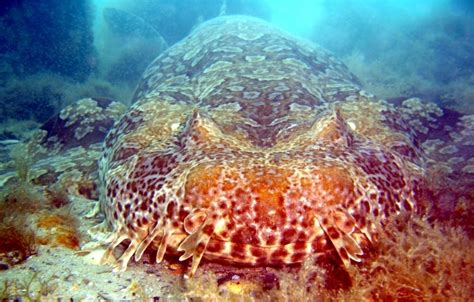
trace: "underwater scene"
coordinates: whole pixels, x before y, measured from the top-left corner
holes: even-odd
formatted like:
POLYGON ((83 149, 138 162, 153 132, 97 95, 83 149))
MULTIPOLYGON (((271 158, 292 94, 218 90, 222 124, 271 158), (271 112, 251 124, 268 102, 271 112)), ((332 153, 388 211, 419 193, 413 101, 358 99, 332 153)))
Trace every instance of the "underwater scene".
POLYGON ((0 301, 474 301, 474 4, 468 0, 106 0, 12 0, 0 2, 0 301))

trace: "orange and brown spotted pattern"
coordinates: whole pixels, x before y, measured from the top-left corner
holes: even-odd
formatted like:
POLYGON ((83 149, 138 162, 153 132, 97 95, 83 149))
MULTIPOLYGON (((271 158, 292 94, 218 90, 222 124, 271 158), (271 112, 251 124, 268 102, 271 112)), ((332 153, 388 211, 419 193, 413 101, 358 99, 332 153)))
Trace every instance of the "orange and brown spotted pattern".
POLYGON ((257 265, 276 265, 300 263, 310 256, 336 252, 344 265, 363 261, 367 250, 377 237, 375 230, 387 217, 416 212, 422 199, 421 193, 426 165, 425 153, 418 138, 422 132, 405 121, 409 110, 401 111, 384 101, 379 101, 361 89, 355 78, 340 61, 324 50, 310 43, 296 39, 257 19, 233 16, 215 19, 202 24, 189 36, 160 55, 146 70, 136 92, 133 105, 107 136, 100 168, 103 191, 101 205, 112 231, 105 259, 109 257, 117 245, 128 239, 131 243, 116 264, 119 269, 125 269, 132 256, 137 261, 151 244, 157 248, 157 262, 161 261, 166 253, 178 253, 181 261, 192 258, 191 275, 196 271, 202 258, 232 264, 257 265))

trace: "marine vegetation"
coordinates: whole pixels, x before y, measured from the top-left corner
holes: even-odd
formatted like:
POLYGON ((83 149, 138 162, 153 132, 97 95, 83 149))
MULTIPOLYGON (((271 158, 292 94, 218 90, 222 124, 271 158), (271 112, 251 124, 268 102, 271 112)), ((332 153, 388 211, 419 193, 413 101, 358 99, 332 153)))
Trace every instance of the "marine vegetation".
POLYGON ((474 247, 462 230, 456 228, 435 226, 417 218, 406 224, 400 220, 390 220, 379 233, 380 236, 373 250, 374 258, 363 265, 356 265, 348 268, 352 284, 350 288, 345 290, 330 285, 332 272, 330 267, 321 263, 315 263, 315 257, 309 257, 300 266, 274 269, 270 272, 267 268, 254 274, 254 278, 248 278, 248 270, 235 268, 229 270, 231 277, 226 279, 221 272, 214 273, 205 262, 203 271, 191 278, 175 284, 169 290, 168 296, 180 299, 202 299, 216 301, 241 301, 242 299, 252 301, 416 301, 443 301, 455 297, 461 300, 469 300, 474 291, 472 271, 474 267, 474 258, 471 252, 474 247), (273 276, 273 280, 269 283, 268 276, 273 276))
POLYGON ((31 151, 32 145, 26 144, 19 144, 11 151, 12 165, 16 171, 16 175, 8 180, 0 192, 0 263, 4 270, 21 263, 37 252, 38 245, 52 245, 75 249, 79 249, 79 237, 77 229, 77 219, 68 212, 69 198, 65 188, 53 185, 49 186, 44 190, 42 186, 35 184, 30 173, 35 151, 31 151))
POLYGON ((2 197, 0 201, 0 262, 6 270, 11 266, 22 262, 32 255, 36 253, 36 238, 27 218, 28 216, 41 208, 41 204, 38 199, 38 195, 29 188, 29 185, 23 185, 5 188, 2 193, 2 197))
POLYGON ((13 299, 18 300, 31 302, 36 301, 42 301, 45 299, 50 299, 54 298, 51 296, 56 286, 55 282, 52 277, 49 279, 43 281, 37 272, 33 272, 28 280, 23 280, 16 279, 12 280, 8 280, 4 282, 3 287, 0 287, 0 300, 5 301, 9 301, 13 299))
POLYGON ((35 238, 32 231, 24 225, 16 224, 18 225, 5 225, 3 222, 0 226, 0 270, 8 269, 9 267, 20 263, 26 260, 27 258, 36 253, 36 245, 35 238))
MULTIPOLYGON (((445 300, 456 297, 462 300, 469 300, 474 291, 472 271, 474 267, 474 258, 471 252, 474 246, 464 233, 460 229, 432 226, 425 221, 418 219, 413 219, 406 225, 400 225, 400 221, 395 220, 391 221, 379 232, 380 236, 374 251, 377 256, 364 267, 355 266, 350 268, 353 285, 349 291, 329 291, 318 282, 307 284, 288 274, 282 278, 280 289, 273 292, 274 297, 281 300, 301 301, 337 298, 339 300, 352 301, 356 300, 389 301, 434 301, 445 300)), ((302 269, 313 273, 318 268, 307 264, 302 269)))

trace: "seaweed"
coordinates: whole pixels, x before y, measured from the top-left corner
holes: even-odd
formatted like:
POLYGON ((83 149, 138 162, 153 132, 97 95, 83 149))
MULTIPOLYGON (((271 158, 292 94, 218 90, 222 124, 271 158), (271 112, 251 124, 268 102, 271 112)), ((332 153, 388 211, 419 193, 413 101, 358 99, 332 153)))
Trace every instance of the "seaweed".
POLYGON ((4 263, 8 267, 24 262, 29 256, 36 254, 36 242, 34 234, 27 226, 17 225, 6 226, 0 225, 0 262, 4 263))
POLYGON ((40 212, 38 222, 37 220, 38 234, 41 230, 46 235, 39 236, 38 241, 39 244, 55 246, 59 246, 74 250, 78 250, 80 246, 80 236, 77 228, 78 222, 76 218, 70 214, 67 207, 63 209, 54 211, 52 213, 46 212, 40 212))
POLYGON ((16 168, 17 178, 15 182, 4 187, 0 194, 0 243, 0 261, 9 266, 12 266, 21 263, 37 252, 36 237, 30 226, 27 218, 31 214, 44 207, 44 201, 39 191, 29 183, 29 172, 31 164, 30 158, 20 145, 12 153, 12 157, 16 168))
POLYGON ((300 267, 289 269, 277 269, 276 274, 278 286, 268 289, 258 280, 242 280, 220 283, 218 276, 211 271, 200 271, 191 279, 187 279, 176 283, 169 289, 171 297, 178 299, 197 299, 217 301, 240 301, 244 300, 263 301, 366 301, 370 300, 397 301, 436 301, 455 300, 466 301, 474 297, 474 256, 472 252, 474 244, 461 229, 437 224, 430 224, 424 217, 401 217, 390 221, 378 230, 378 238, 369 257, 361 264, 354 263, 346 269, 351 279, 351 287, 328 286, 334 272, 332 267, 320 262, 314 257, 309 257, 300 267))
POLYGON ((12 152, 13 164, 16 170, 17 177, 6 185, 0 193, 0 263, 3 269, 8 269, 27 260, 31 256, 36 254, 38 245, 49 243, 73 249, 79 249, 80 238, 77 229, 77 221, 68 211, 69 199, 65 188, 58 186, 52 186, 43 193, 42 187, 34 185, 30 178, 30 171, 34 155, 31 149, 33 145, 25 144, 19 144, 12 152), (41 229, 33 228, 33 226, 47 228, 50 236, 39 236, 41 229))
POLYGON ((211 272, 207 272, 199 276, 194 276, 193 278, 182 280, 184 281, 181 285, 174 288, 174 292, 176 296, 182 295, 187 299, 193 300, 197 298, 206 301, 241 301, 245 298, 248 299, 253 298, 255 299, 257 294, 261 291, 258 284, 245 280, 239 283, 231 282, 227 282, 220 286, 219 284, 217 276, 211 272))
MULTIPOLYGON (((323 286, 324 282, 324 274, 319 274, 318 278, 308 287, 307 279, 286 274, 280 274, 280 289, 271 292, 272 300, 278 301, 319 300, 344 300, 351 301, 355 300, 414 301, 436 301, 454 299, 467 300, 474 295, 474 277, 472 273, 474 266, 474 257, 471 252, 474 246, 461 230, 453 228, 443 228, 438 225, 432 225, 422 218, 415 217, 408 220, 395 219, 379 230, 379 237, 375 247, 375 255, 361 266, 356 264, 348 268, 354 286, 347 290, 329 290, 323 286)), ((301 274, 305 275, 317 269, 310 262, 303 265, 301 274)))
POLYGON ((9 266, 12 266, 21 263, 36 253, 36 238, 35 234, 30 226, 28 219, 31 214, 44 207, 44 203, 42 198, 38 191, 33 188, 31 184, 26 181, 28 178, 28 165, 20 167, 19 178, 19 183, 12 184, 3 189, 0 195, 0 260, 9 266))
POLYGON ((33 213, 41 209, 45 208, 45 206, 43 198, 37 190, 30 185, 21 183, 17 184, 11 185, 3 189, 1 193, 0 208, 0 220, 2 220, 4 225, 10 218, 18 218, 24 215, 33 213))
POLYGON ((149 301, 153 301, 147 294, 143 286, 136 280, 132 280, 127 290, 131 295, 133 297, 133 301, 140 301, 144 302, 149 301))
POLYGON ((363 274, 359 274, 356 279, 356 285, 362 288, 370 279, 371 287, 365 286, 367 293, 375 299, 379 297, 383 299, 438 300, 456 299, 467 300, 474 295, 474 276, 472 272, 474 268, 474 257, 472 253, 474 245, 464 232, 457 228, 447 227, 436 224, 430 224, 422 218, 410 219, 407 225, 400 231, 400 221, 393 221, 385 227, 378 242, 379 254, 363 274))
POLYGON ((24 280, 16 279, 8 280, 4 280, 3 288, 0 292, 0 300, 3 301, 24 301, 42 301, 46 298, 51 297, 57 287, 57 283, 53 281, 54 275, 45 280, 41 280, 38 272, 33 272, 31 278, 24 280))
POLYGON ((14 147, 10 153, 10 157, 12 158, 16 170, 17 176, 20 182, 25 183, 29 182, 29 172, 32 162, 32 157, 25 144, 19 144, 14 147))
POLYGON ((70 200, 66 189, 61 186, 51 186, 53 187, 46 188, 45 192, 46 198, 51 205, 55 208, 61 208, 70 204, 70 200))

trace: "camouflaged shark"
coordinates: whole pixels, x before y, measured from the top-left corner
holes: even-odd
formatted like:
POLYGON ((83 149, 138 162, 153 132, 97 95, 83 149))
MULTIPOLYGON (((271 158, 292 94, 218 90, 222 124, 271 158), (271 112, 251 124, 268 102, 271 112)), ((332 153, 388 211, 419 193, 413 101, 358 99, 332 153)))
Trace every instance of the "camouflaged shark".
POLYGON ((335 252, 343 265, 364 261, 364 256, 377 237, 377 229, 390 217, 423 211, 425 201, 422 193, 429 163, 427 153, 435 154, 435 159, 448 163, 445 168, 473 176, 474 162, 462 155, 472 154, 472 145, 459 143, 473 138, 473 117, 457 115, 444 129, 437 123, 445 114, 436 104, 423 104, 417 99, 407 100, 397 107, 364 91, 345 65, 325 50, 311 43, 295 38, 260 20, 251 17, 231 16, 205 22, 184 39, 164 52, 148 66, 138 86, 131 107, 105 138, 105 150, 99 164, 102 187, 101 208, 112 231, 104 259, 109 259, 117 246, 126 240, 131 242, 116 263, 118 269, 124 270, 132 257, 138 261, 151 245, 157 249, 156 261, 160 262, 167 253, 177 253, 182 261, 192 258, 189 275, 194 274, 202 259, 239 265, 264 266, 300 263, 310 256, 335 252), (452 158, 465 158, 448 162, 452 158))

